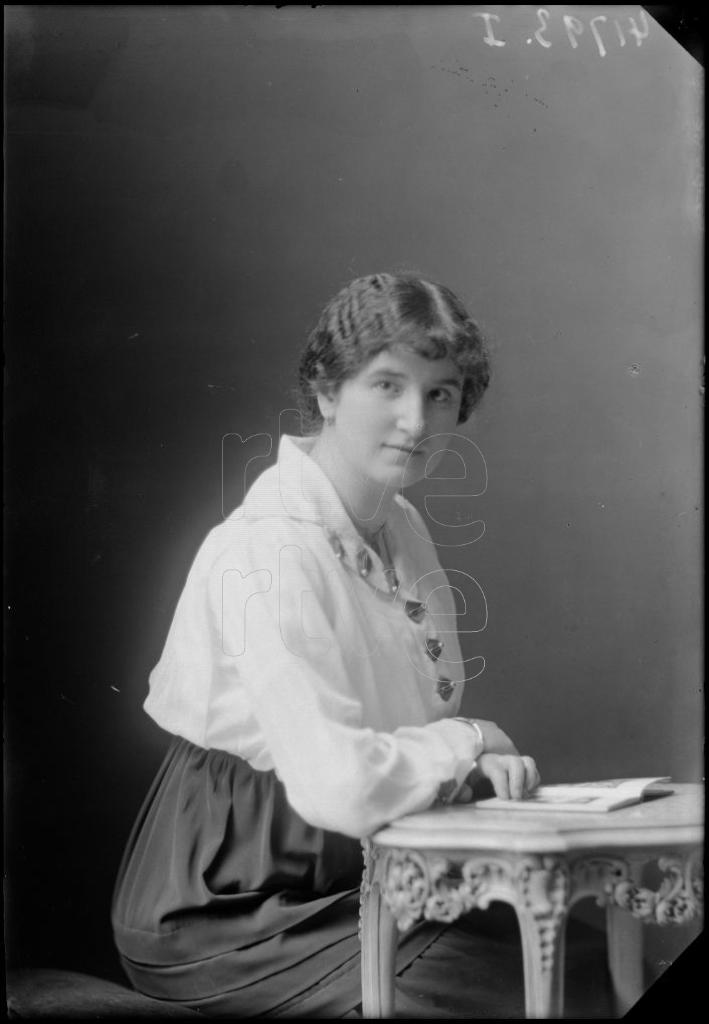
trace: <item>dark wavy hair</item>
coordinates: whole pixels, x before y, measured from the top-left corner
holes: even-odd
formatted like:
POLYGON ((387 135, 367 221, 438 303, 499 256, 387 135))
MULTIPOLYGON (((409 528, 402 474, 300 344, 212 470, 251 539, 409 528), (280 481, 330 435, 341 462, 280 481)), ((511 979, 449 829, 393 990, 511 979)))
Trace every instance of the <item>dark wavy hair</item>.
POLYGON ((424 280, 412 274, 381 273, 355 279, 336 294, 326 305, 301 354, 296 395, 306 433, 317 433, 323 423, 316 396, 324 388, 336 386, 356 375, 360 368, 399 339, 403 329, 412 328, 411 340, 403 341, 411 350, 428 359, 449 358, 463 375, 462 395, 458 423, 465 422, 481 399, 489 383, 490 375, 488 347, 480 329, 455 294, 445 286, 424 280))

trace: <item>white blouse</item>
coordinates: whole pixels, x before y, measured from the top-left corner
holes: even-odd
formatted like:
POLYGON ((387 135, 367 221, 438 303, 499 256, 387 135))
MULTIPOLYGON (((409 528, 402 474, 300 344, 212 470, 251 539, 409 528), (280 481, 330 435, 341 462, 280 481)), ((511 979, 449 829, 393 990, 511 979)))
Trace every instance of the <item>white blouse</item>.
POLYGON ((403 814, 426 809, 436 800, 440 788, 461 784, 481 752, 480 733, 452 717, 458 713, 465 671, 458 642, 454 599, 422 518, 407 499, 396 497, 386 524, 390 553, 401 586, 395 597, 389 592, 380 556, 362 540, 328 478, 308 455, 314 439, 282 436, 276 464, 262 473, 233 514, 208 534, 191 567, 159 662, 151 674, 145 710, 164 729, 203 747, 219 749, 245 758, 255 770, 276 770, 292 807, 310 824, 359 838, 403 814), (438 658, 435 639, 444 645, 438 658))

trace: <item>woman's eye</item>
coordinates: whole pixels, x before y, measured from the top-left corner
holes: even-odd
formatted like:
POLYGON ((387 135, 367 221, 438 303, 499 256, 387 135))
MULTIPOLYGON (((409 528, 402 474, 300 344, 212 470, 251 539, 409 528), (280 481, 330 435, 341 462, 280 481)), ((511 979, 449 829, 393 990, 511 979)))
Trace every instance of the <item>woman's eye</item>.
POLYGON ((386 380, 382 380, 374 383, 374 387, 379 389, 385 392, 394 392, 395 386, 393 382, 386 380))
POLYGON ((431 394, 432 399, 439 404, 445 404, 450 402, 453 396, 450 392, 444 389, 435 389, 431 394))

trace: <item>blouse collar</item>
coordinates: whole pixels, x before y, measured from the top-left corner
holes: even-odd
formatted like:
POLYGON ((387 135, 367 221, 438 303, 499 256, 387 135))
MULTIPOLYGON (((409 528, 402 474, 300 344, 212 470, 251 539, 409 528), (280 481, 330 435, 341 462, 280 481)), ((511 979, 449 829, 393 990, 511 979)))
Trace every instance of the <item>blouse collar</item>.
MULTIPOLYGON (((322 469, 309 455, 316 441, 314 437, 299 437, 283 434, 280 440, 276 464, 263 472, 249 490, 238 512, 239 516, 254 519, 285 516, 291 519, 316 524, 324 528, 330 542, 337 554, 340 543, 348 560, 356 564, 366 543, 354 525, 332 483, 322 469)), ((396 494, 387 522, 390 537, 397 534, 397 525, 406 515, 402 498, 396 494)), ((380 562, 377 557, 374 561, 374 574, 382 585, 387 586, 380 562)))

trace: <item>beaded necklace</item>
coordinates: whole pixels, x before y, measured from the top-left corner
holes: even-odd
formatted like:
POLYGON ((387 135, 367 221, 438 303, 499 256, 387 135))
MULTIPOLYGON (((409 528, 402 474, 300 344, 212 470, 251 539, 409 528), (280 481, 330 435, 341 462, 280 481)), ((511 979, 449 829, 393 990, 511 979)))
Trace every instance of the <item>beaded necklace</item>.
MULTIPOLYGON (((366 547, 361 548, 356 555, 356 568, 359 575, 380 596, 390 602, 392 599, 401 606, 406 616, 418 625, 423 621, 428 611, 425 603, 404 598, 400 593, 400 583, 394 565, 387 540, 385 524, 367 535, 360 531, 366 543, 377 553, 381 560, 388 590, 384 590, 371 580, 370 575, 373 568, 372 558, 366 547)), ((344 547, 337 534, 329 529, 327 533, 329 542, 340 562, 349 568, 344 547)), ((438 661, 443 649, 443 642, 435 637, 427 637, 425 641, 425 650, 429 658, 434 662, 438 661)), ((449 677, 440 677, 437 682, 436 691, 443 701, 448 701, 452 695, 456 684, 449 677)))
MULTIPOLYGON (((384 524, 371 534, 361 531, 366 542, 379 555, 390 594, 394 595, 399 591, 400 584, 389 548, 384 522, 384 524)), ((362 564, 360 568, 360 574, 366 577, 371 569, 369 562, 362 558, 362 564)), ((359 555, 369 558, 365 548, 359 555)))

